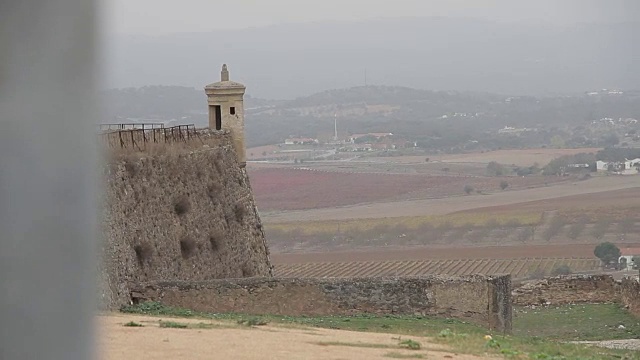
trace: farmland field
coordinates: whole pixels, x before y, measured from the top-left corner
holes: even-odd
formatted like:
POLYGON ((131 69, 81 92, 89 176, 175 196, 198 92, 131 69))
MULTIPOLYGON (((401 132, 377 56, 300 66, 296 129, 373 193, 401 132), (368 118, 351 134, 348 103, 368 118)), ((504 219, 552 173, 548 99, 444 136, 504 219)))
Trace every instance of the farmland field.
POLYGON ((469 259, 503 259, 530 258, 553 258, 564 257, 593 258, 594 244, 567 244, 565 245, 533 245, 469 247, 471 246, 425 247, 383 248, 371 249, 328 252, 284 253, 275 253, 271 255, 272 262, 277 266, 281 264, 289 264, 331 262, 350 262, 418 260, 444 259, 453 260, 462 258, 469 259))
POLYGON ((503 274, 510 274, 515 278, 526 278, 533 275, 540 276, 552 274, 554 269, 562 265, 568 266, 573 273, 596 271, 600 269, 600 261, 595 258, 518 258, 514 259, 460 259, 376 261, 330 262, 319 262, 276 264, 275 269, 276 276, 285 277, 354 277, 377 276, 409 276, 434 275, 459 275, 482 274, 488 275, 503 274))
MULTIPOLYGON (((297 210, 327 208, 368 203, 417 199, 442 198, 465 195, 464 189, 466 185, 472 186, 475 192, 480 191, 485 193, 500 192, 500 183, 503 178, 473 176, 457 176, 414 174, 357 173, 331 171, 321 171, 310 169, 276 168, 250 169, 249 173, 257 204, 259 209, 267 211, 297 210)), ((564 178, 535 176, 537 177, 507 177, 510 190, 525 189, 568 180, 564 178)))
POLYGON ((490 194, 462 196, 456 196, 445 198, 422 198, 411 200, 390 200, 373 203, 331 208, 322 208, 261 214, 266 222, 271 223, 293 221, 307 221, 361 219, 414 216, 420 216, 443 215, 455 212, 485 209, 499 206, 508 211, 521 210, 523 205, 534 204, 538 209, 553 210, 560 208, 601 208, 637 205, 637 197, 632 195, 640 193, 640 184, 636 176, 626 176, 614 177, 595 177, 589 180, 576 182, 566 182, 559 184, 515 191, 495 192, 490 194))

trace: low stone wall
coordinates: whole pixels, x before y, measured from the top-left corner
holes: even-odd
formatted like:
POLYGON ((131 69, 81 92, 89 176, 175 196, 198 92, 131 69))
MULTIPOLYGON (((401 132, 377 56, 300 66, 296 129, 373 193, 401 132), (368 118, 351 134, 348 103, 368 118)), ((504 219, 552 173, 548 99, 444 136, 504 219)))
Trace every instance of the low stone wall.
POLYGON ((548 303, 556 305, 563 304, 588 303, 610 303, 619 301, 618 290, 619 284, 609 275, 577 275, 573 276, 565 276, 549 278, 523 283, 514 287, 512 293, 513 305, 539 305, 548 303))
POLYGON ((479 324, 498 331, 510 332, 512 315, 511 304, 511 277, 507 276, 423 277, 381 278, 352 278, 348 279, 326 278, 319 279, 307 278, 255 278, 216 280, 201 282, 157 282, 138 285, 132 293, 132 301, 158 301, 166 305, 187 308, 203 312, 226 313, 267 314, 297 316, 350 315, 366 313, 379 314, 429 315, 461 319, 479 324))
POLYGON ((637 316, 640 316, 640 284, 637 280, 633 279, 623 279, 620 285, 620 300, 623 305, 628 308, 629 311, 637 316))

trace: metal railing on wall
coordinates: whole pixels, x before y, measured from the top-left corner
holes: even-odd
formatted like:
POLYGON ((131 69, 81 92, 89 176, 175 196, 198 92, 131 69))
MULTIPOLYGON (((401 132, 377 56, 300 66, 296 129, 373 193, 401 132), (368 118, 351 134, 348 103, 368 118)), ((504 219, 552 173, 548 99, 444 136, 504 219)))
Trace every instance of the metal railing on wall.
POLYGON ((165 143, 186 142, 200 138, 194 124, 166 127, 162 124, 148 123, 144 124, 139 123, 135 124, 100 124, 100 131, 99 136, 104 144, 111 148, 128 148, 143 151, 148 143, 165 143))

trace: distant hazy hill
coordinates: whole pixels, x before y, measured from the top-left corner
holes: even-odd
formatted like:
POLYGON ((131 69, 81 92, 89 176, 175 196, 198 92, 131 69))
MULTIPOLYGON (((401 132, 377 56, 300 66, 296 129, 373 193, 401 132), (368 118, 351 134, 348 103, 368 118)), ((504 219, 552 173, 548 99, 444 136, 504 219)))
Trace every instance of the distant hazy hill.
POLYGON ((277 99, 291 98, 324 90, 364 85, 364 73, 366 67, 369 84, 401 85, 421 89, 486 91, 495 93, 529 95, 582 92, 589 89, 614 88, 637 88, 640 81, 639 46, 633 35, 640 33, 640 23, 606 24, 591 24, 569 27, 493 22, 469 19, 431 18, 407 18, 358 22, 329 22, 284 25, 242 30, 151 36, 124 36, 110 39, 106 64, 108 69, 108 87, 120 87, 171 84, 200 88, 210 82, 218 80, 221 62, 229 63, 232 77, 247 84, 249 94, 259 97, 277 99))
MULTIPOLYGON (((334 116, 338 116, 340 136, 345 136, 350 133, 375 132, 391 132, 407 139, 457 144, 480 139, 483 134, 494 134, 503 126, 512 126, 545 129, 542 140, 534 138, 535 144, 543 143, 563 129, 588 125, 591 121, 607 117, 616 119, 629 117, 640 119, 640 93, 626 90, 624 94, 585 95, 544 97, 520 96, 512 97, 487 93, 419 90, 405 87, 381 86, 362 86, 326 91, 286 101, 277 101, 254 98, 249 95, 245 97, 247 146, 254 146, 281 142, 290 135, 317 137, 332 136, 334 116)), ((147 122, 156 120, 164 122, 172 119, 176 123, 194 123, 198 126, 207 126, 206 99, 203 90, 176 86, 150 86, 136 89, 109 90, 104 93, 104 104, 110 105, 106 111, 109 122, 123 122, 127 119, 142 119, 147 122)), ((487 137, 486 142, 491 144, 492 138, 487 137)))

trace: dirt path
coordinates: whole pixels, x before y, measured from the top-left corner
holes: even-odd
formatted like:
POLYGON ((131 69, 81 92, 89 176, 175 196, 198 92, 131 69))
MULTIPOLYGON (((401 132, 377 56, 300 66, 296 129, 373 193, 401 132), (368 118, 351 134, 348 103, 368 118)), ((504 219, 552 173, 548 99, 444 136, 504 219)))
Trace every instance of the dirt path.
POLYGON ((421 355, 425 358, 434 359, 479 359, 479 357, 455 354, 445 351, 442 346, 430 343, 428 338, 410 337, 424 345, 422 350, 409 350, 397 348, 397 335, 310 328, 277 326, 243 327, 233 323, 188 319, 169 319, 182 323, 205 323, 215 328, 203 329, 176 329, 159 327, 159 318, 130 315, 115 314, 98 317, 101 360, 142 359, 164 360, 187 359, 303 359, 307 360, 352 359, 388 359, 391 353, 407 355, 421 355), (131 320, 144 325, 144 327, 128 327, 122 326, 131 320), (372 345, 383 346, 383 348, 373 348, 372 345))
POLYGON ((338 220, 414 216, 441 215, 461 211, 496 206, 503 206, 552 199, 569 196, 582 195, 635 188, 640 186, 637 176, 611 176, 594 178, 586 181, 567 183, 546 187, 514 191, 508 191, 485 195, 477 195, 454 197, 438 199, 424 199, 390 202, 375 203, 342 207, 295 211, 271 212, 260 213, 264 223, 272 223, 297 221, 338 220))

